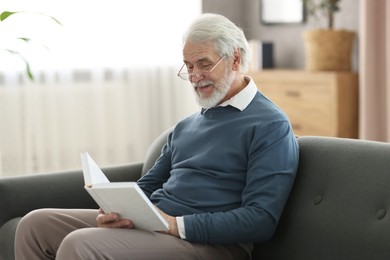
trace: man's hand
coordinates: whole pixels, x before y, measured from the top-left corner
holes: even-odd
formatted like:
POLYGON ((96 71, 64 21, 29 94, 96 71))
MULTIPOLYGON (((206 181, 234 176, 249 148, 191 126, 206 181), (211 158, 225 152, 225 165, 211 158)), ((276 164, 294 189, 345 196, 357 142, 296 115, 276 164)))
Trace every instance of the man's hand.
POLYGON ((126 228, 130 229, 134 228, 134 224, 128 219, 120 219, 118 215, 119 214, 111 213, 106 214, 102 209, 99 209, 99 213, 97 217, 96 218, 97 225, 98 227, 111 228, 126 228))
POLYGON ((168 222, 169 226, 169 230, 164 232, 161 233, 163 233, 171 235, 178 237, 180 237, 179 235, 178 228, 176 220, 176 217, 171 216, 165 213, 156 207, 156 208, 164 219, 168 222))

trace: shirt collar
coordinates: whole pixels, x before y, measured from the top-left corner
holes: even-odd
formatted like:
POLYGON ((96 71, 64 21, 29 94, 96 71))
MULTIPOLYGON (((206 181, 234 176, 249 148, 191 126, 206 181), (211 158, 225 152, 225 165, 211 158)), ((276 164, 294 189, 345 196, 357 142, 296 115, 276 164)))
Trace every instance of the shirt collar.
POLYGON ((248 76, 245 76, 245 80, 248 82, 247 86, 234 96, 230 99, 220 104, 219 106, 225 107, 229 105, 234 107, 242 111, 248 106, 255 96, 258 90, 253 80, 253 79, 248 76))

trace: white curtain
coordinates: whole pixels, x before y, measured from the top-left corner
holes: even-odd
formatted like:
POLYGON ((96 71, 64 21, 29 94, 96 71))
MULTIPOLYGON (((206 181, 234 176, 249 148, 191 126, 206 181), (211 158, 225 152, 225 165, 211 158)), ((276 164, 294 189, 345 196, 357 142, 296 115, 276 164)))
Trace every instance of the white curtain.
POLYGON ((189 83, 183 81, 176 77, 176 68, 156 67, 147 69, 135 69, 120 71, 109 79, 99 79, 52 82, 38 84, 34 83, 23 87, 0 87, 0 114, 1 130, 0 134, 1 176, 36 173, 80 168, 80 153, 87 150, 100 165, 111 165, 143 160, 147 148, 158 134, 174 124, 183 117, 198 110, 189 83))
POLYGON ((360 69, 359 73, 360 77, 360 123, 359 132, 362 139, 390 142, 390 1, 386 0, 360 0, 361 17, 360 32, 360 69))
MULTIPOLYGON (((87 150, 100 166, 119 164, 142 160, 148 147, 157 135, 184 117, 199 110, 195 102, 190 84, 179 79, 176 74, 181 65, 181 36, 188 23, 201 12, 201 0, 182 1, 178 0, 162 1, 158 0, 126 1, 115 0, 102 2, 89 0, 77 1, 71 0, 63 1, 39 0, 35 1, 19 0, 7 0, 1 7, 12 11, 21 10, 21 6, 55 16, 64 24, 59 30, 55 25, 39 31, 45 36, 42 42, 47 42, 51 51, 41 51, 38 46, 31 45, 20 49, 30 61, 36 80, 28 81, 23 74, 24 65, 19 58, 0 53, 0 176, 6 176, 58 171, 81 168, 80 153, 87 150), (54 30, 45 35, 44 30, 54 30)), ((15 16, 15 20, 8 19, 7 24, 0 24, 0 38, 11 31, 15 24, 20 25, 15 16)), ((40 34, 29 36, 40 38, 40 34)), ((32 30, 41 27, 33 25, 32 30)), ((0 49, 8 47, 0 44, 0 49)))

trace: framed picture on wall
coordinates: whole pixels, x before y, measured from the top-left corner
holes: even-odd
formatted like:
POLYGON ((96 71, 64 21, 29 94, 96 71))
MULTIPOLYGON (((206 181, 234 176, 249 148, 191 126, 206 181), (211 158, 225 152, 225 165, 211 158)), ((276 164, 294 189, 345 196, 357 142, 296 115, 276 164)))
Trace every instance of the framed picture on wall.
POLYGON ((303 23, 305 20, 305 13, 304 6, 302 0, 261 0, 261 19, 262 23, 271 25, 274 24, 290 24, 303 23))

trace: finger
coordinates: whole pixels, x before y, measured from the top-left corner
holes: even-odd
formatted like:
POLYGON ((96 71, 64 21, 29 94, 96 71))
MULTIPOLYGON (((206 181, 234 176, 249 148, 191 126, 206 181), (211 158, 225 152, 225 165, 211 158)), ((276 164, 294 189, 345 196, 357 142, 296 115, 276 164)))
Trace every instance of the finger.
POLYGON ((130 220, 126 219, 122 219, 112 222, 107 222, 100 225, 100 227, 111 228, 126 228, 130 229, 134 228, 134 226, 132 222, 130 220))
POLYGON ((99 214, 96 218, 97 225, 99 226, 103 225, 107 223, 113 222, 119 220, 119 216, 118 215, 114 213, 109 213, 111 214, 99 214))
POLYGON ((108 213, 110 214, 99 214, 96 219, 97 225, 98 227, 115 228, 134 228, 134 224, 128 219, 120 219, 118 214, 112 213, 108 213))

